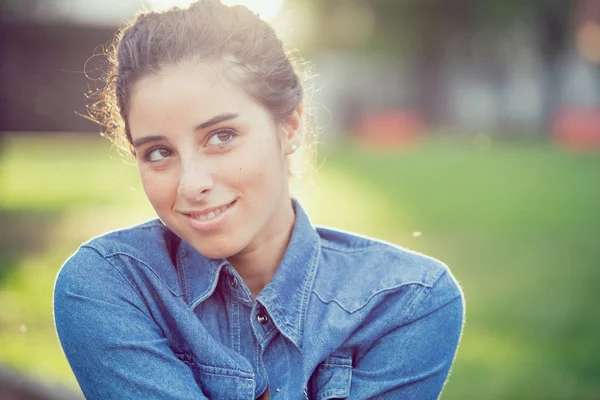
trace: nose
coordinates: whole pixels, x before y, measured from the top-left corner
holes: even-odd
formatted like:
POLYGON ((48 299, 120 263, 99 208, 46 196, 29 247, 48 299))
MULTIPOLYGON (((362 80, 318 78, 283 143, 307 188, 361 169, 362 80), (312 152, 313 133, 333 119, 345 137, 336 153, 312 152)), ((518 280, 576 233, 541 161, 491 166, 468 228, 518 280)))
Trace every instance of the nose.
POLYGON ((182 162, 178 188, 177 193, 186 200, 191 203, 200 201, 206 198, 207 195, 212 188, 214 183, 211 172, 206 164, 200 160, 196 159, 190 159, 182 162))

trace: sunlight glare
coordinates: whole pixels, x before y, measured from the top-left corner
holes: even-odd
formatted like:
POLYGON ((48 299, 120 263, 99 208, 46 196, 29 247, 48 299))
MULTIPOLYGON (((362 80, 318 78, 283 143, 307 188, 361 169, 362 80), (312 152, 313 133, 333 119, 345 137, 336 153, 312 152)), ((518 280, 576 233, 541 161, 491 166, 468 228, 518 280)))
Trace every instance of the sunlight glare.
POLYGON ((241 5, 246 7, 250 10, 257 14, 264 20, 272 20, 276 16, 282 5, 283 0, 221 0, 223 4, 230 5, 228 6, 237 5, 241 5))
MULTIPOLYGON (((221 0, 222 3, 229 6, 236 5, 243 5, 255 13, 260 15, 261 18, 265 20, 272 20, 277 14, 282 6, 283 0, 221 0)), ((186 8, 197 0, 146 0, 153 10, 163 10, 168 9, 174 6, 181 8, 186 8)))
POLYGON ((187 8, 197 0, 146 0, 151 10, 159 11, 166 10, 172 7, 187 8))

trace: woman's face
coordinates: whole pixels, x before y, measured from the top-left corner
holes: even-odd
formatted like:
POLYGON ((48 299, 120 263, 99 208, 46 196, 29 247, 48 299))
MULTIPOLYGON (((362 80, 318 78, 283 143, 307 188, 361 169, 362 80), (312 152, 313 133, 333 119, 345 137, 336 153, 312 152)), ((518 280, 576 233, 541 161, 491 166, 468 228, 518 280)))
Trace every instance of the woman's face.
POLYGON ((205 256, 212 258, 222 258, 257 249, 272 238, 289 230, 293 217, 287 179, 288 175, 286 158, 293 144, 300 144, 300 116, 296 111, 285 124, 277 125, 267 110, 253 100, 238 86, 220 77, 217 65, 186 62, 164 68, 158 73, 144 77, 135 84, 130 97, 130 112, 128 121, 144 191, 159 217, 167 227, 205 256))

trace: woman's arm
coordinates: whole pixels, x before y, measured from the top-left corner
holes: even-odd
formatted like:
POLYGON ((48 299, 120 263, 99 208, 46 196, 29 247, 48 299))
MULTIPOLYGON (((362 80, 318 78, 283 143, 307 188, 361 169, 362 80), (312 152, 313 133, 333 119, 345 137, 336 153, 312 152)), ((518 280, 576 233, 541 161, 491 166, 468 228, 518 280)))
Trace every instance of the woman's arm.
POLYGON ((190 369, 175 356, 161 330, 151 317, 141 297, 113 264, 91 248, 83 247, 67 261, 58 274, 54 292, 54 315, 57 333, 64 352, 87 399, 145 399, 177 400, 190 399, 206 399, 196 382, 190 369))
POLYGON ((356 364, 352 372, 351 400, 366 399, 416 399, 421 400, 438 399, 455 356, 462 329, 464 318, 464 302, 460 290, 449 273, 444 273, 433 287, 419 287, 410 311, 411 315, 408 323, 403 323, 376 341, 373 345, 356 364))

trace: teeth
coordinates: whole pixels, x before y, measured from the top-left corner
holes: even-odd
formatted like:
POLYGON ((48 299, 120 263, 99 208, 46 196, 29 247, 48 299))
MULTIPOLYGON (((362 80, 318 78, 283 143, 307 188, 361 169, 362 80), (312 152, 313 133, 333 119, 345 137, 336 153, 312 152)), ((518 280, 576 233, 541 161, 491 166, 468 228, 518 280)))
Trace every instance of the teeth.
POLYGON ((201 221, 206 221, 212 219, 220 214, 227 209, 229 205, 225 205, 225 206, 210 212, 206 214, 198 215, 191 215, 192 217, 201 221))

